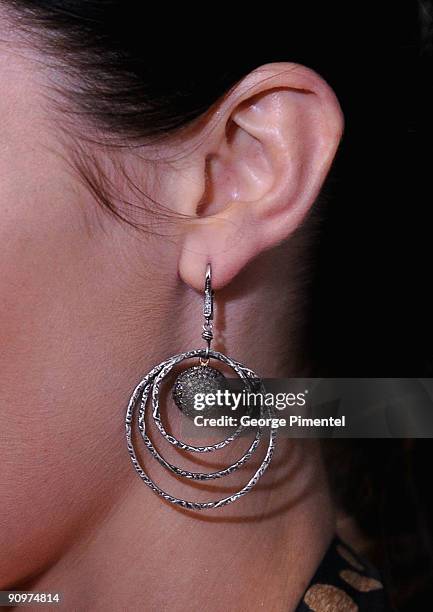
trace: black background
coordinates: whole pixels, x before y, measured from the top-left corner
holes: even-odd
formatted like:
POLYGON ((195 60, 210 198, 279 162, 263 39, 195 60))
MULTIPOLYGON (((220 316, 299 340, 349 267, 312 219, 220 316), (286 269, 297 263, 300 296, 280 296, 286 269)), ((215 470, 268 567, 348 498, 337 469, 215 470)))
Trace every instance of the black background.
POLYGON ((317 48, 312 49, 310 65, 321 73, 335 89, 344 112, 346 124, 344 137, 325 194, 328 202, 319 244, 317 276, 314 287, 311 338, 312 352, 320 374, 338 376, 433 376, 433 300, 431 264, 432 256, 432 158, 433 112, 431 39, 423 41, 426 20, 421 18, 422 6, 415 1, 398 5, 385 4, 383 13, 368 7, 341 15, 341 33, 336 48, 330 39, 323 63, 317 48))
MULTIPOLYGON (((323 192, 324 204, 322 225, 318 240, 309 332, 310 351, 317 376, 352 377, 433 377, 432 205, 433 151, 433 3, 412 1, 397 3, 353 3, 321 18, 311 8, 311 29, 304 20, 303 31, 309 38, 296 60, 317 70, 335 90, 345 115, 345 131, 335 164, 323 192)), ((355 518, 362 531, 369 557, 380 569, 392 601, 399 611, 431 610, 433 594, 433 504, 430 488, 433 453, 433 440, 328 440, 324 447, 327 454, 330 479, 339 505, 355 518)))

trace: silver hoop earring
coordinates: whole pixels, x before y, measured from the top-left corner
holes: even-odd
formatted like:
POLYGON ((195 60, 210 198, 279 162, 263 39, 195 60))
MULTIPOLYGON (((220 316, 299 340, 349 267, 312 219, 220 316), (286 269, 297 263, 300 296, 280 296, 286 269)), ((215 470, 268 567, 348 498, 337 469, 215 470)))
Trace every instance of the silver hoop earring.
MULTIPOLYGON (((189 501, 172 496, 160 488, 147 474, 141 466, 137 458, 132 438, 132 425, 134 414, 137 413, 138 428, 147 450, 164 468, 178 476, 191 480, 205 481, 219 478, 234 472, 250 459, 259 445, 263 435, 263 429, 259 425, 255 429, 255 437, 246 452, 234 463, 223 469, 208 473, 187 471, 166 461, 153 445, 146 432, 146 412, 150 403, 154 423, 165 440, 176 447, 190 452, 201 453, 213 452, 227 446, 240 436, 245 427, 241 425, 228 437, 220 442, 207 446, 195 446, 181 441, 166 431, 160 417, 159 395, 161 384, 175 366, 186 360, 198 358, 198 365, 188 367, 177 378, 174 385, 173 398, 180 410, 191 417, 193 395, 206 389, 213 390, 226 377, 216 368, 209 365, 211 360, 228 365, 242 381, 247 390, 264 392, 262 382, 253 371, 237 361, 211 349, 211 342, 213 338, 213 298, 211 267, 208 263, 205 278, 203 314, 204 318, 202 337, 206 342, 206 347, 192 350, 170 357, 153 368, 138 384, 134 390, 129 401, 125 418, 127 447, 133 466, 143 482, 147 485, 159 496, 175 505, 191 510, 202 510, 220 508, 236 501, 252 490, 268 467, 274 452, 277 431, 274 427, 269 430, 269 437, 265 457, 256 471, 247 483, 242 488, 231 495, 214 501, 204 502, 189 501)), ((260 411, 260 418, 270 418, 270 409, 261 402, 260 411)))

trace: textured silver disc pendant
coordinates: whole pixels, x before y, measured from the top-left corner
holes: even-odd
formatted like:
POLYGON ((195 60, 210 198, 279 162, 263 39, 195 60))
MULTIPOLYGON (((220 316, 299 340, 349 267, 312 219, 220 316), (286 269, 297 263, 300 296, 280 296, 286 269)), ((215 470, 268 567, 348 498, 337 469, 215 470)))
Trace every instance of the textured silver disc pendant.
MULTIPOLYGON (((181 362, 195 357, 218 360, 231 367, 242 380, 247 389, 257 393, 258 377, 252 370, 221 353, 206 349, 197 349, 174 356, 156 366, 137 385, 129 401, 125 419, 127 446, 131 461, 136 471, 144 483, 165 500, 189 510, 203 510, 223 507, 239 499, 251 490, 257 483, 267 468, 273 455, 277 433, 277 429, 270 429, 265 455, 261 463, 244 486, 232 494, 214 501, 204 502, 188 501, 171 495, 162 489, 150 478, 141 465, 137 457, 132 438, 132 425, 134 413, 137 414, 138 427, 147 450, 163 467, 176 475, 188 479, 205 481, 222 477, 234 472, 250 460, 259 445, 263 435, 263 429, 259 425, 255 430, 255 436, 249 447, 239 459, 225 468, 212 472, 194 472, 180 468, 166 460, 153 445, 146 432, 146 412, 150 406, 154 423, 165 440, 176 447, 190 452, 203 453, 212 452, 222 449, 230 444, 246 429, 240 424, 228 438, 214 444, 205 446, 194 446, 177 439, 173 434, 168 434, 161 420, 159 404, 159 395, 161 384, 173 367, 181 362)), ((273 415, 268 407, 262 405, 259 416, 266 418, 273 415)))
MULTIPOLYGON (((219 409, 215 406, 207 405, 199 411, 196 406, 196 396, 199 394, 205 396, 209 394, 215 395, 217 391, 224 391, 226 386, 226 378, 220 371, 215 368, 208 365, 197 365, 189 368, 182 372, 177 378, 174 385, 173 394, 173 399, 180 410, 187 416, 193 418, 199 414, 208 417, 213 417, 218 415, 219 409)), ((203 403, 206 403, 204 398, 203 403)))

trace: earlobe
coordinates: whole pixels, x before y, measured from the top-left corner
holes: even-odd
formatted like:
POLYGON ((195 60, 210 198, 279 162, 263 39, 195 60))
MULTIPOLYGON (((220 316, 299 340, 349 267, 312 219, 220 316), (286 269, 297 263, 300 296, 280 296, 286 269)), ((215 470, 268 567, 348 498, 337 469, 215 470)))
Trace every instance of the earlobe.
POLYGON ((343 129, 342 113, 334 93, 319 75, 304 67, 287 64, 271 64, 252 73, 230 95, 219 110, 216 124, 207 143, 207 170, 206 193, 202 194, 200 211, 196 212, 194 220, 186 224, 179 264, 179 271, 183 281, 200 290, 206 263, 211 262, 214 270, 214 284, 216 288, 227 285, 241 269, 261 252, 288 238, 301 223, 316 199, 332 163, 343 129))

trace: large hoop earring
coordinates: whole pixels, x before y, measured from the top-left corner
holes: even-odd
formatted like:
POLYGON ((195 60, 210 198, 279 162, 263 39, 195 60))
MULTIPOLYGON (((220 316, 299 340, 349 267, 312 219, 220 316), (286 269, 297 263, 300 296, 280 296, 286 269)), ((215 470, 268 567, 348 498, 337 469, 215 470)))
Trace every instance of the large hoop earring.
MULTIPOLYGON (((258 425, 255 429, 255 437, 246 452, 235 462, 224 469, 208 473, 188 471, 172 464, 162 457, 152 443, 146 432, 146 412, 151 404, 153 421, 165 440, 176 447, 190 452, 203 453, 212 452, 224 448, 241 435, 245 427, 241 425, 227 438, 215 444, 206 446, 196 446, 183 442, 167 432, 161 420, 159 401, 159 395, 161 384, 175 366, 184 361, 193 358, 198 358, 200 364, 186 368, 176 379, 173 394, 175 402, 184 413, 191 416, 191 407, 190 400, 194 393, 206 387, 213 388, 224 376, 219 370, 209 365, 212 360, 226 364, 239 376, 246 388, 251 391, 264 393, 263 383, 254 372, 239 362, 211 349, 213 334, 214 293, 212 289, 212 278, 211 265, 208 263, 205 276, 202 337, 206 342, 206 347, 192 350, 170 357, 153 368, 138 384, 132 394, 128 404, 125 421, 127 446, 130 458, 136 471, 144 483, 158 495, 172 504, 191 510, 202 510, 220 508, 236 501, 252 490, 266 470, 273 456, 277 432, 276 428, 270 428, 266 454, 257 470, 242 488, 231 495, 214 501, 204 502, 189 501, 175 497, 161 489, 147 474, 138 461, 132 438, 132 425, 134 413, 137 413, 138 428, 145 445, 149 452, 164 468, 178 476, 191 480, 205 481, 220 478, 237 470, 252 457, 263 436, 263 428, 258 425)), ((272 410, 261 402, 260 407, 260 418, 270 418, 272 410)))

